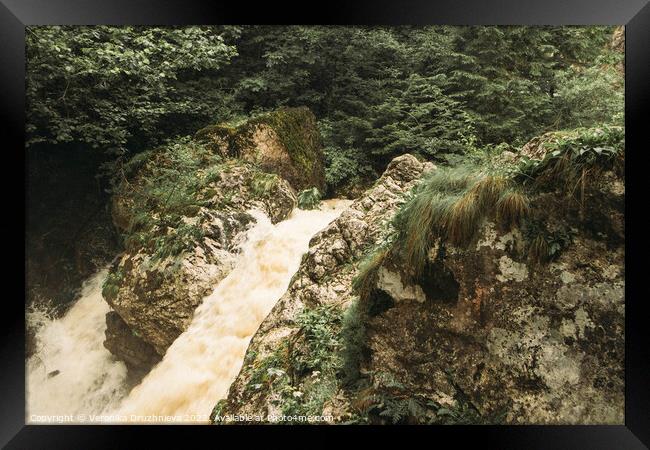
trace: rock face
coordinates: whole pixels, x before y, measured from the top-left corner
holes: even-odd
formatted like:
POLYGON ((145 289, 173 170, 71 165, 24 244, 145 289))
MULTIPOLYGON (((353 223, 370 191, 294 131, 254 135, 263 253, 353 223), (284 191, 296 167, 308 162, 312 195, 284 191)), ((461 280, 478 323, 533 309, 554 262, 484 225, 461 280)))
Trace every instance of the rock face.
POLYGON ((395 301, 393 307, 369 319, 366 326, 371 358, 363 370, 373 374, 387 372, 404 387, 409 396, 432 399, 441 404, 456 407, 458 398, 463 398, 486 422, 527 423, 623 423, 624 379, 624 247, 616 235, 610 243, 581 232, 555 262, 543 267, 531 265, 521 256, 522 236, 518 229, 505 234, 488 221, 481 230, 478 240, 468 249, 447 248, 445 252, 430 255, 431 263, 438 263, 453 275, 447 287, 455 296, 427 296, 426 301, 395 301))
POLYGON ((210 126, 198 131, 194 137, 205 142, 216 152, 225 156, 235 156, 255 164, 264 172, 274 173, 289 181, 292 187, 298 191, 316 186, 323 193, 325 189, 324 162, 321 140, 313 113, 306 107, 300 108, 282 108, 273 112, 258 116, 235 128, 224 124, 210 126))
POLYGON ((277 349, 299 337, 299 327, 296 323, 296 318, 304 308, 328 305, 345 306, 353 300, 352 281, 356 272, 355 266, 368 249, 378 244, 386 235, 385 222, 391 218, 402 201, 403 195, 411 189, 423 173, 435 167, 430 163, 422 163, 410 155, 404 155, 393 160, 377 183, 327 227, 312 238, 309 251, 304 257, 300 269, 294 277, 288 290, 264 321, 251 341, 242 370, 232 385, 223 412, 242 414, 270 414, 278 411, 277 393, 270 389, 257 389, 250 387, 255 368, 264 363, 277 349))
POLYGON ((135 375, 136 378, 141 378, 145 373, 147 369, 152 367, 161 360, 161 356, 157 353, 153 347, 135 334, 116 312, 112 311, 106 315, 107 328, 105 332, 106 338, 103 345, 112 353, 120 355, 122 360, 126 363, 130 373, 135 375))
POLYGON ((528 259, 525 250, 527 229, 516 227, 504 231, 491 219, 485 220, 472 242, 462 248, 440 243, 429 252, 427 265, 417 282, 403 280, 396 262, 383 259, 369 295, 363 302, 367 314, 357 326, 357 382, 347 383, 345 362, 330 379, 304 361, 315 354, 321 360, 349 353, 344 321, 333 320, 331 337, 324 341, 300 315, 323 305, 350 311, 356 298, 351 288, 360 258, 370 247, 380 244, 400 199, 429 167, 406 155, 394 160, 380 180, 324 231, 315 236, 292 284, 252 339, 242 370, 232 385, 227 399, 216 405, 214 414, 274 415, 296 411, 327 415, 335 422, 400 423, 623 424, 624 415, 624 183, 613 172, 606 172, 585 194, 582 205, 568 204, 556 192, 542 192, 531 198, 531 221, 542 221, 550 234, 571 236, 551 262, 539 263, 528 259))
MULTIPOLYGON (((131 244, 113 264, 103 291, 104 297, 120 320, 114 314, 107 317, 108 325, 106 347, 119 358, 124 360, 133 368, 146 371, 156 359, 151 353, 152 348, 159 358, 190 323, 195 309, 201 301, 232 269, 245 233, 256 220, 247 211, 251 209, 262 210, 275 223, 287 217, 296 203, 296 194, 287 181, 274 174, 264 173, 250 163, 229 159, 217 166, 200 169, 209 172, 210 177, 201 188, 200 206, 187 211, 175 225, 165 228, 158 224, 149 231, 151 245, 131 244), (182 236, 183 250, 177 254, 158 253, 172 244, 161 244, 169 236, 182 236), (180 234, 185 228, 192 232, 180 234)), ((136 187, 136 193, 123 196, 116 195, 113 204, 113 213, 115 225, 127 232, 139 209, 133 205, 133 196, 145 188, 136 187)), ((153 220, 165 211, 161 208, 150 213, 153 220)), ((197 179, 206 180, 202 175, 197 175, 197 179)))

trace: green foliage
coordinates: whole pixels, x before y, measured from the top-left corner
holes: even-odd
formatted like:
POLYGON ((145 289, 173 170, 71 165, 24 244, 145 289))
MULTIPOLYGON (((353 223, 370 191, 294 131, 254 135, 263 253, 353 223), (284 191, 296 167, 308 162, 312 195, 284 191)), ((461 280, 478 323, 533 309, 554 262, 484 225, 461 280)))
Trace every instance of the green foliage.
POLYGON ((622 116, 622 75, 612 70, 616 57, 606 45, 613 27, 308 27, 304 26, 276 27, 245 27, 237 44, 241 57, 233 63, 243 77, 236 85, 236 97, 247 110, 270 109, 280 105, 308 105, 320 119, 327 159, 327 183, 334 188, 363 181, 367 173, 381 170, 392 157, 405 152, 411 152, 438 159, 451 152, 464 153, 476 146, 506 142, 519 145, 549 128, 592 124, 609 115, 622 116), (611 86, 617 100, 609 102, 610 96, 602 95, 606 86, 611 86), (590 113, 580 107, 579 99, 589 102, 590 113), (605 64, 609 68, 606 74, 598 70, 605 64))
POLYGON ((337 376, 343 364, 340 354, 342 345, 340 333, 342 314, 338 306, 324 306, 305 308, 296 318, 296 324, 300 327, 298 332, 284 342, 270 355, 258 361, 254 361, 250 367, 250 374, 247 389, 255 390, 264 389, 278 394, 277 404, 286 416, 300 415, 305 416, 322 414, 323 404, 336 393, 339 384, 337 376))
POLYGON ((316 209, 319 207, 322 196, 318 188, 314 187, 313 188, 304 190, 299 193, 298 198, 298 208, 308 210, 316 209))
POLYGON ((250 187, 253 193, 257 197, 268 197, 280 181, 279 175, 261 172, 256 172, 250 181, 250 187))
POLYGON ((573 243, 574 231, 569 228, 563 228, 550 232, 545 223, 540 220, 528 220, 523 227, 523 234, 528 243, 527 250, 529 260, 536 264, 543 264, 558 258, 563 250, 573 243))
POLYGON ((349 186, 363 184, 363 180, 377 178, 378 174, 374 171, 362 149, 350 147, 350 145, 341 146, 333 143, 338 137, 334 129, 336 123, 327 118, 319 119, 319 129, 325 145, 323 151, 325 158, 325 180, 329 188, 335 191, 345 186, 349 186))
POLYGON ((197 214, 201 207, 207 205, 211 194, 208 187, 220 170, 221 159, 200 144, 187 138, 180 138, 158 149, 140 154, 123 164, 124 170, 117 170, 123 175, 114 182, 115 196, 130 205, 128 211, 129 225, 125 235, 125 249, 132 251, 143 248, 152 255, 154 259, 163 259, 170 256, 175 256, 190 250, 203 238, 202 217, 197 214))
POLYGON ((296 322, 300 327, 308 345, 308 353, 300 354, 293 358, 293 366, 297 371, 317 370, 323 373, 336 371, 340 366, 339 352, 341 347, 338 333, 341 317, 341 313, 338 307, 329 305, 312 308, 305 308, 296 318, 296 322))
POLYGON ((355 300, 345 311, 342 320, 340 336, 343 343, 342 358, 342 386, 352 387, 357 383, 360 378, 360 367, 364 357, 363 353, 366 345, 365 341, 366 337, 365 316, 360 305, 359 300, 355 300))
POLYGON ((270 355, 259 361, 255 361, 250 369, 251 373, 247 385, 247 389, 252 389, 257 390, 262 388, 263 386, 268 387, 278 382, 289 383, 286 379, 287 346, 280 346, 280 347, 270 355))
POLYGON ((96 149, 123 152, 128 148, 146 148, 164 139, 196 128, 196 124, 207 121, 213 115, 225 113, 227 96, 214 90, 220 71, 236 53, 235 46, 226 42, 238 36, 238 27, 209 27, 203 26, 181 27, 88 26, 31 26, 26 28, 26 43, 27 147, 37 144, 78 144, 96 149))
POLYGON ((364 301, 369 298, 372 291, 376 285, 378 272, 386 258, 388 257, 391 246, 391 244, 384 245, 374 249, 363 259, 359 265, 359 270, 357 276, 353 279, 352 286, 355 291, 359 294, 360 298, 364 301))
POLYGON ((341 309, 336 305, 323 305, 313 308, 305 308, 296 318, 296 324, 301 327, 298 336, 304 339, 304 344, 292 347, 290 352, 291 364, 291 371, 294 376, 299 374, 308 375, 302 378, 299 385, 295 384, 293 392, 285 396, 285 401, 283 405, 283 413, 290 415, 318 415, 322 414, 324 403, 332 398, 336 393, 339 387, 338 375, 343 365, 343 359, 341 355, 344 345, 341 333, 343 315, 341 309))
POLYGON ((482 143, 509 142, 519 146, 546 128, 576 126, 578 123, 563 123, 558 110, 557 93, 561 88, 559 73, 577 67, 591 67, 598 56, 608 51, 607 44, 613 32, 613 27, 507 27, 479 26, 454 29, 452 48, 447 57, 453 68, 448 71, 439 71, 445 75, 445 91, 455 99, 462 100, 469 112, 474 116, 478 140, 482 143))
POLYGON ((209 419, 212 424, 218 424, 221 422, 215 422, 217 417, 222 415, 224 409, 227 403, 225 399, 223 399, 218 401, 211 412, 209 419))
MULTIPOLYGON (((502 410, 493 414, 481 415, 468 397, 457 387, 455 398, 452 404, 443 405, 422 395, 413 395, 407 387, 388 372, 379 371, 375 373, 371 385, 358 391, 356 398, 352 404, 357 410, 350 424, 440 424, 459 425, 496 424, 503 423, 507 410, 502 410)), ((455 385, 450 374, 447 374, 451 384, 455 385)))
POLYGON ((124 273, 121 269, 117 269, 117 270, 109 272, 103 284, 102 289, 102 296, 108 300, 112 300, 116 298, 119 292, 120 286, 124 278, 124 273))
POLYGON ((405 393, 406 389, 404 385, 398 381, 389 372, 380 372, 375 375, 372 390, 372 397, 366 413, 372 413, 391 424, 395 424, 408 423, 409 419, 414 419, 423 418, 424 409, 420 400, 412 397, 405 393))
POLYGON ((204 238, 204 233, 200 226, 194 224, 182 223, 177 227, 172 229, 166 234, 157 238, 154 243, 154 249, 153 258, 161 260, 171 256, 176 256, 186 251, 190 251, 204 238))
POLYGON ((325 163, 325 180, 330 189, 337 190, 342 187, 363 184, 367 184, 366 180, 377 178, 377 174, 366 161, 364 155, 358 149, 335 147, 324 147, 325 163))
POLYGON ((547 185, 559 187, 572 197, 578 190, 581 204, 584 200, 584 192, 590 181, 594 181, 603 170, 616 170, 620 176, 624 176, 624 157, 625 143, 624 128, 616 126, 604 126, 595 128, 579 128, 575 130, 551 133, 541 137, 539 145, 544 148, 544 158, 538 159, 522 158, 514 173, 524 182, 532 182, 539 186, 547 185))
POLYGON ((308 106, 318 118, 325 151, 326 181, 331 191, 370 183, 394 156, 409 152, 442 162, 451 154, 471 153, 482 147, 507 142, 515 147, 544 131, 605 123, 623 123, 623 75, 620 69, 623 56, 608 45, 613 27, 438 26, 412 27, 288 26, 100 27, 27 27, 27 144, 76 144, 118 152, 148 148, 171 136, 186 134, 208 123, 231 121, 224 129, 205 129, 227 134, 240 118, 253 114, 270 124, 286 143, 294 162, 309 173, 313 159, 306 152, 306 140, 318 138, 301 132, 295 108, 266 118, 264 113, 282 107, 308 106))
POLYGON ((554 107, 557 112, 556 127, 560 129, 592 126, 599 123, 624 126, 624 77, 621 68, 624 63, 624 54, 610 50, 603 53, 597 56, 592 64, 588 66, 573 65, 563 71, 556 72, 555 83, 557 87, 554 97, 554 107))
POLYGON ((364 142, 373 157, 383 157, 386 162, 398 155, 404 153, 422 154, 430 158, 439 154, 454 153, 463 153, 468 150, 468 143, 473 132, 473 119, 463 111, 460 103, 444 95, 442 91, 436 84, 436 79, 413 74, 406 79, 395 83, 395 89, 402 94, 388 96, 379 104, 370 108, 371 127, 364 142))

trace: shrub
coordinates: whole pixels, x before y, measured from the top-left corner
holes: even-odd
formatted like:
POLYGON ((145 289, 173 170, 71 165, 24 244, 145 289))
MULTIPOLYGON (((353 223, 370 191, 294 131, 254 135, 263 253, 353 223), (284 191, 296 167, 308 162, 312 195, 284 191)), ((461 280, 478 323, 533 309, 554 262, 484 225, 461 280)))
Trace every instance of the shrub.
POLYGON ((623 176, 625 138, 623 128, 615 125, 588 129, 582 128, 570 131, 550 133, 541 137, 540 145, 544 147, 545 151, 544 157, 540 160, 527 158, 522 158, 517 167, 515 173, 522 183, 532 183, 536 186, 547 186, 558 187, 571 196, 580 187, 580 200, 583 200, 585 187, 597 179, 599 174, 604 170, 614 170, 623 176))
POLYGON ((359 272, 353 280, 352 285, 353 289, 358 292, 362 301, 366 300, 375 286, 377 281, 377 274, 379 269, 388 255, 390 248, 389 244, 384 246, 381 246, 369 253, 359 265, 359 272))
POLYGON ((124 273, 119 269, 111 272, 109 272, 103 284, 102 289, 102 296, 108 300, 112 300, 116 298, 119 292, 119 288, 122 281, 124 277, 124 273))
POLYGON ((208 150, 204 144, 198 143, 188 138, 179 138, 162 147, 137 155, 123 165, 125 169, 120 179, 115 181, 114 188, 116 198, 123 199, 123 203, 128 205, 129 225, 124 236, 124 243, 127 250, 133 251, 143 248, 152 253, 155 260, 177 255, 192 248, 194 243, 203 238, 202 217, 196 217, 201 207, 208 205, 212 193, 208 188, 211 182, 217 180, 222 169, 222 159, 208 150))
POLYGON ((308 346, 308 352, 304 355, 299 355, 293 359, 294 367, 298 370, 317 370, 323 373, 337 370, 340 366, 339 352, 341 345, 338 334, 341 317, 341 313, 338 307, 330 305, 326 305, 315 308, 306 308, 296 317, 296 323, 300 326, 308 346))
POLYGON ((307 210, 317 209, 320 203, 322 197, 320 192, 317 187, 313 187, 299 193, 298 198, 298 208, 302 209, 307 210))
POLYGON ((256 172, 250 181, 250 187, 254 195, 258 197, 268 197, 270 194, 278 184, 280 179, 276 174, 273 174, 261 172, 256 172))
POLYGON ((568 228, 563 228, 550 232, 545 224, 539 220, 529 220, 524 224, 523 233, 528 242, 527 250, 529 259, 532 263, 541 264, 554 260, 560 255, 562 251, 572 243, 574 234, 572 230, 568 228))

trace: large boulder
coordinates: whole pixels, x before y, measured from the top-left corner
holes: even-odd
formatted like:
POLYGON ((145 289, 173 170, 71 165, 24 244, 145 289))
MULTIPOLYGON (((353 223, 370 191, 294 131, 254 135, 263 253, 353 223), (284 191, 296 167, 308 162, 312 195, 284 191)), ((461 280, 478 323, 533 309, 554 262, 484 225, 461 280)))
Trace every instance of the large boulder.
POLYGON ((223 155, 235 156, 255 164, 264 172, 274 173, 289 181, 292 187, 299 191, 316 186, 323 193, 325 189, 324 162, 321 139, 313 113, 306 106, 298 108, 281 108, 275 111, 257 116, 236 127, 225 124, 212 125, 198 131, 194 137, 207 143, 214 152, 223 155))
POLYGON ((124 361, 129 369, 129 373, 136 379, 140 379, 148 370, 160 361, 161 357, 155 350, 152 345, 146 342, 137 335, 116 312, 112 311, 106 315, 107 327, 105 331, 105 336, 104 347, 114 354, 120 355, 120 359, 124 361))
MULTIPOLYGON (((475 241, 469 248, 446 247, 444 252, 432 252, 429 261, 433 274, 424 277, 419 284, 403 283, 412 291, 422 292, 422 298, 401 298, 380 280, 369 301, 382 302, 387 294, 391 299, 389 306, 366 321, 367 343, 371 357, 362 369, 369 374, 388 373, 409 398, 430 399, 450 409, 468 409, 481 421, 490 423, 583 424, 622 424, 624 415, 624 248, 622 240, 614 233, 603 239, 586 230, 578 230, 571 245, 550 265, 531 264, 522 254, 525 239, 518 228, 506 233, 491 221, 484 224, 475 241)), ((560 206, 546 198, 537 203, 538 212, 546 213, 560 206)), ((611 217, 613 221, 620 221, 620 210, 615 208, 611 217)), ((611 225, 610 229, 622 229, 621 223, 611 225)))
MULTIPOLYGON (((372 422, 457 423, 571 424, 622 424, 624 419, 624 182, 618 170, 590 171, 592 178, 585 180, 586 168, 582 173, 582 189, 579 195, 564 192, 564 180, 552 181, 528 191, 529 209, 525 223, 506 227, 497 217, 488 215, 469 244, 457 245, 439 239, 428 253, 423 273, 414 279, 401 270, 399 256, 392 255, 382 260, 370 290, 364 301, 369 312, 364 322, 367 358, 361 360, 360 372, 367 374, 370 388, 351 401, 365 403, 365 418, 372 422), (541 261, 533 251, 535 241, 544 247, 541 261)), ((592 151, 573 133, 548 134, 527 144, 518 156, 538 161, 549 161, 555 150, 569 151, 556 143, 579 142, 578 153, 592 151)))
POLYGON ((190 142, 178 147, 158 150, 146 156, 113 197, 113 220, 124 236, 125 250, 114 262, 103 289, 103 296, 124 324, 112 316, 107 318, 107 348, 131 367, 146 371, 154 360, 149 353, 151 347, 160 357, 189 324, 195 309, 204 297, 232 270, 246 232, 256 220, 248 211, 254 209, 262 211, 275 223, 287 217, 297 202, 295 192, 288 182, 277 175, 263 172, 253 164, 230 158, 215 157, 201 145, 190 142), (120 342, 128 342, 133 345, 116 345, 120 342), (141 343, 134 343, 134 335, 141 343))

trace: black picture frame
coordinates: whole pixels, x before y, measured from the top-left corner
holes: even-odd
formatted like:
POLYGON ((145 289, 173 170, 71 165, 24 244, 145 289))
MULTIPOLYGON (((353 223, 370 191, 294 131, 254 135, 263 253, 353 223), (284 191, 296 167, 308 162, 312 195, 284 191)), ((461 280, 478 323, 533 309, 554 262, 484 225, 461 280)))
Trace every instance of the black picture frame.
MULTIPOLYGON (((236 23, 241 24, 437 24, 468 25, 472 24, 575 25, 601 24, 626 25, 626 205, 626 379, 625 426, 477 426, 429 427, 313 427, 291 428, 290 433, 324 431, 336 442, 351 431, 382 439, 389 433, 412 433, 432 445, 442 445, 445 440, 461 446, 468 440, 476 442, 484 448, 569 449, 635 449, 650 446, 650 390, 649 375, 650 347, 645 304, 648 300, 644 280, 647 244, 642 207, 646 202, 643 169, 647 167, 644 134, 650 103, 650 6, 646 0, 543 0, 404 1, 398 2, 362 1, 282 6, 274 1, 259 5, 246 2, 211 3, 194 0, 92 0, 0 0, 0 118, 3 171, 1 177, 4 220, 0 221, 5 244, 11 243, 15 254, 5 254, 4 284, 13 286, 25 281, 24 267, 17 263, 24 249, 14 236, 24 235, 25 197, 18 194, 20 183, 24 186, 26 165, 24 145, 25 91, 25 26, 51 24, 124 24, 167 25, 236 23), (641 207, 629 206, 637 201, 641 207)), ((226 437, 249 438, 284 433, 287 427, 210 427, 25 425, 24 305, 17 299, 24 288, 4 296, 1 307, 0 382, 0 402, 3 412, 0 422, 0 444, 12 449, 61 448, 133 448, 136 434, 146 433, 157 440, 198 444, 198 438, 216 444, 226 437)), ((302 445, 311 445, 309 436, 301 436, 302 445)))

